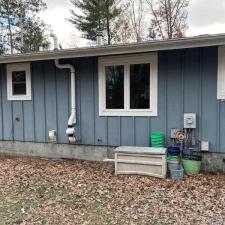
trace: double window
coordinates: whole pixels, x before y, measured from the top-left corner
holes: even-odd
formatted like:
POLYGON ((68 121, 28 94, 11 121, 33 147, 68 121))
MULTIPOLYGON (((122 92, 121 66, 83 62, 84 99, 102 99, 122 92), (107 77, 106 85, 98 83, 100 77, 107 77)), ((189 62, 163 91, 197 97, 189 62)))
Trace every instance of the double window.
POLYGON ((28 63, 23 63, 21 64, 8 64, 7 67, 7 90, 8 100, 31 100, 31 83, 30 64, 28 63))
POLYGON ((100 116, 157 116, 157 54, 155 53, 153 54, 131 55, 115 57, 107 57, 99 59, 99 110, 100 116))

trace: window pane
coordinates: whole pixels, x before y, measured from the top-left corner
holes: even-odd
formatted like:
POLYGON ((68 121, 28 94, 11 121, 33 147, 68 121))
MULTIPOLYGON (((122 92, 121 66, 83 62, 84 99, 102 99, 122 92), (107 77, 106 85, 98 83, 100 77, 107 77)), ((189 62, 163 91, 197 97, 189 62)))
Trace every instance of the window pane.
POLYGON ((12 83, 13 95, 26 95, 26 72, 24 71, 13 71, 12 74, 12 83))
POLYGON ((123 109, 124 107, 124 66, 122 65, 117 65, 113 66, 107 66, 105 67, 106 81, 106 108, 109 109, 123 109))
POLYGON ((13 95, 26 95, 26 83, 14 83, 13 86, 13 95))
POLYGON ((12 81, 15 82, 26 82, 26 72, 24 71, 13 71, 12 74, 12 81))
POLYGON ((132 64, 134 65, 130 65, 130 108, 133 109, 149 109, 150 107, 149 97, 150 85, 150 64, 132 64))

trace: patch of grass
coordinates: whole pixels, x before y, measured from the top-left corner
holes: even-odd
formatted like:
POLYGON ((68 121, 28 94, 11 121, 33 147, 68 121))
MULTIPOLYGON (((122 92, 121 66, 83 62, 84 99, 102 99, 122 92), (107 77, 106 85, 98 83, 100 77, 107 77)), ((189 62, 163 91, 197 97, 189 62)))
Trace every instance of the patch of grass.
POLYGON ((22 214, 21 210, 26 204, 26 206, 34 204, 32 202, 32 201, 21 199, 17 199, 17 198, 13 200, 11 199, 6 199, 2 201, 1 200, 0 207, 0 225, 5 225, 20 224, 22 220, 22 214))

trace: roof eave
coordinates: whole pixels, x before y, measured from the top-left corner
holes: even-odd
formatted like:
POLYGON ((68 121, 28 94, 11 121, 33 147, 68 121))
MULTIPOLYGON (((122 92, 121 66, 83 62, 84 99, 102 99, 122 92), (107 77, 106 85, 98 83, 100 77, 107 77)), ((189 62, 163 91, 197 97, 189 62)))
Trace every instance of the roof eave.
POLYGON ((121 54, 125 54, 138 53, 158 51, 166 50, 170 50, 201 47, 216 46, 225 45, 225 35, 221 35, 217 36, 213 35, 213 36, 189 38, 172 40, 165 41, 161 41, 146 43, 129 44, 125 45, 106 46, 87 48, 82 48, 66 50, 62 50, 56 51, 25 54, 21 54, 4 56, 0 57, 0 63, 7 63, 33 61, 47 60, 69 58, 75 58, 97 56, 116 55, 121 54))

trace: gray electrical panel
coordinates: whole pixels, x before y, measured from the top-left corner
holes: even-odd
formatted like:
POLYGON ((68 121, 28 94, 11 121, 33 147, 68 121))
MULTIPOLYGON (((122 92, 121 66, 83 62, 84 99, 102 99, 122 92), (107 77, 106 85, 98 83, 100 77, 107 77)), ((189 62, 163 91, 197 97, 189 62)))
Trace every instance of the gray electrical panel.
POLYGON ((187 129, 196 129, 196 113, 184 113, 184 128, 187 129))

